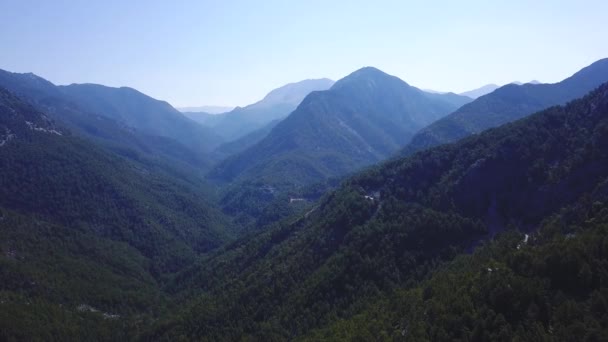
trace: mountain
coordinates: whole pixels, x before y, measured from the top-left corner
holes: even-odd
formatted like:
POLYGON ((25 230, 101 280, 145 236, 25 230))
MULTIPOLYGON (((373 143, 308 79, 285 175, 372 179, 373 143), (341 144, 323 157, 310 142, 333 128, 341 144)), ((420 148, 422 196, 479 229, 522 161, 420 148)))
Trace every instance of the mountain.
MULTIPOLYGON (((160 310, 165 302, 159 287, 168 275, 194 262, 198 256, 228 241, 235 234, 230 221, 210 204, 201 182, 186 182, 167 173, 118 156, 72 134, 49 117, 3 88, 0 88, 0 273, 2 277, 0 284, 0 340, 90 339, 83 336, 98 336, 122 329, 118 316, 138 316, 142 318, 160 310)), ((125 336, 108 338, 122 340, 125 336)))
MULTIPOLYGON (((0 169, 1 207, 40 217, 58 224, 84 226, 102 235, 113 236, 130 242, 134 245, 151 243, 156 240, 169 239, 176 243, 188 245, 190 249, 204 251, 216 246, 228 233, 214 226, 206 227, 207 219, 215 216, 221 221, 222 215, 211 208, 204 195, 202 182, 186 182, 167 173, 146 168, 146 164, 134 162, 107 152, 91 143, 74 136, 55 123, 47 116, 1 87, 0 130, 3 130, 0 169), (179 237, 171 236, 179 232, 179 237)), ((162 252, 149 247, 145 252, 154 255, 162 252)))
POLYGON ((600 251, 606 238, 608 222, 607 189, 604 185, 593 192, 594 204, 583 202, 563 210, 546 221, 532 235, 512 231, 501 235, 472 254, 461 255, 437 271, 428 279, 409 289, 401 289, 375 300, 351 318, 337 320, 325 328, 313 332, 300 340, 305 341, 368 339, 382 331, 385 340, 430 341, 432 336, 442 336, 436 340, 452 341, 456 340, 483 341, 518 340, 522 341, 545 340, 567 341, 590 340, 606 340, 608 329, 602 325, 607 300, 606 285, 600 280, 608 277, 608 273, 603 266, 608 262, 608 256, 600 251))
POLYGON ((198 107, 184 107, 176 108, 180 111, 184 113, 189 112, 193 113, 198 112, 202 112, 212 114, 217 114, 226 113, 234 109, 236 107, 222 106, 200 106, 198 107))
POLYGON ((602 59, 586 67, 563 81, 553 84, 526 84, 520 85, 510 84, 502 87, 487 95, 483 96, 468 104, 463 106, 451 114, 435 122, 417 133, 403 151, 404 154, 410 154, 420 150, 445 143, 453 142, 467 136, 526 116, 540 110, 556 105, 563 104, 571 100, 582 96, 608 80, 608 59, 602 59))
MULTIPOLYGON (((197 170, 208 168, 210 162, 204 151, 194 151, 177 141, 167 137, 144 134, 123 122, 119 122, 97 111, 101 108, 89 108, 83 103, 78 103, 64 92, 61 88, 42 78, 31 73, 23 74, 8 72, 0 69, 0 85, 41 111, 57 122, 61 122, 71 133, 95 142, 110 151, 137 161, 146 161, 165 168, 169 162, 173 170, 176 166, 197 170)), ((110 111, 115 110, 109 107, 110 111)))
POLYGON ((92 111, 110 118, 127 126, 132 127, 141 132, 150 135, 166 137, 176 140, 194 151, 210 151, 221 143, 221 139, 212 130, 196 124, 166 102, 157 100, 128 87, 116 88, 93 84, 73 84, 68 86, 59 86, 60 90, 76 103, 92 111))
POLYGON ((215 116, 205 121, 205 125, 212 127, 214 131, 229 141, 234 140, 263 127, 273 121, 284 118, 295 109, 308 94, 314 91, 325 90, 330 88, 334 82, 328 79, 311 79, 285 85, 270 92, 260 101, 242 108, 238 107, 227 113, 215 116))
POLYGON ((429 94, 409 85, 396 77, 388 75, 375 68, 368 67, 359 70, 337 82, 327 91, 313 92, 305 98, 295 111, 282 121, 262 140, 255 145, 221 163, 210 173, 209 178, 227 181, 249 179, 272 185, 302 185, 345 174, 388 157, 402 146, 419 129, 451 112, 471 99, 453 94, 429 94))
POLYGON ((463 92, 458 95, 469 97, 473 99, 476 99, 480 97, 490 93, 499 88, 499 86, 495 84, 488 84, 479 88, 463 92))
POLYGON ((605 251, 608 211, 608 83, 586 97, 459 141, 379 165, 344 181, 338 190, 328 194, 306 214, 286 219, 253 236, 247 236, 214 253, 212 257, 178 275, 166 289, 182 300, 182 311, 157 322, 144 339, 151 340, 193 339, 226 340, 401 340, 512 340, 514 335, 533 341, 536 335, 558 340, 570 340, 564 336, 604 336, 606 284, 603 280, 608 255, 605 251), (485 241, 499 235, 496 245, 485 241), (477 246, 486 246, 474 254, 469 252, 477 246), (459 256, 447 271, 444 265, 459 256), (459 265, 463 273, 451 271, 459 265))

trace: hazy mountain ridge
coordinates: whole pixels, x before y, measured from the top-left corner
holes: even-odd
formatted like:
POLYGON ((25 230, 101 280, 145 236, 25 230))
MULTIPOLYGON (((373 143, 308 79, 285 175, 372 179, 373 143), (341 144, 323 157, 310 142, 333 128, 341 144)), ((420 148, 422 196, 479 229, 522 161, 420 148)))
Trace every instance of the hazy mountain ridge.
POLYGON ((608 59, 602 59, 583 69, 563 81, 553 84, 525 84, 521 85, 509 84, 502 87, 463 106, 453 113, 433 123, 416 134, 402 152, 407 155, 427 148, 456 141, 469 135, 478 133, 490 128, 524 117, 534 112, 551 106, 563 104, 571 100, 582 96, 608 80, 608 59))
POLYGON ((499 88, 501 86, 499 86, 495 84, 488 84, 483 86, 476 89, 471 90, 460 93, 459 95, 469 97, 473 99, 476 99, 482 96, 490 93, 499 88))
POLYGON ((60 86, 59 89, 81 106, 141 131, 145 134, 168 137, 180 142, 195 151, 209 152, 221 143, 222 139, 211 130, 196 124, 166 102, 154 99, 134 89, 126 87, 116 88, 93 84, 74 84, 67 86, 60 86))
POLYGON ((51 118, 62 125, 74 134, 91 140, 118 154, 140 161, 145 160, 155 163, 165 164, 165 160, 172 161, 175 167, 179 165, 188 168, 206 168, 210 165, 204 152, 192 150, 172 139, 165 137, 143 134, 131 127, 98 113, 95 109, 87 108, 77 103, 56 86, 50 82, 31 73, 27 74, 11 73, 0 69, 0 86, 9 90, 20 98, 44 112, 51 118))
MULTIPOLYGON (((269 93, 261 100, 253 104, 243 107, 238 107, 227 113, 216 115, 211 117, 203 116, 205 125, 212 128, 218 134, 231 141, 239 138, 258 129, 263 127, 273 121, 284 118, 292 112, 308 94, 313 91, 329 89, 333 85, 334 81, 327 79, 311 79, 288 84, 273 90, 269 93)), ((197 114, 190 114, 190 117, 195 117, 197 114)))
POLYGON ((337 82, 329 90, 313 92, 305 98, 295 111, 277 125, 266 138, 250 148, 218 165, 209 177, 230 181, 240 177, 275 184, 288 183, 305 184, 354 171, 358 168, 386 158, 419 129, 466 103, 470 99, 452 94, 429 94, 407 84, 394 76, 390 76, 374 68, 363 68, 337 82))

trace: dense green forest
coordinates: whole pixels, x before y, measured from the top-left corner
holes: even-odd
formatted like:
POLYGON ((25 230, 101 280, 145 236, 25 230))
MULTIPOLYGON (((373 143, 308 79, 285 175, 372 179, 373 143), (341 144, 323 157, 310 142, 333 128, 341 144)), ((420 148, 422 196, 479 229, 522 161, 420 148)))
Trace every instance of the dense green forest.
POLYGON ((0 88, 0 215, 0 304, 2 308, 0 339, 70 339, 79 340, 94 337, 112 340, 112 334, 133 331, 117 329, 127 324, 136 324, 160 313, 165 304, 161 286, 172 273, 195 262, 199 255, 229 241, 235 233, 231 221, 206 198, 205 184, 195 179, 186 180, 165 172, 154 164, 136 163, 130 159, 118 156, 70 134, 68 130, 9 92, 0 88))
POLYGON ((365 341, 371 340, 460 341, 602 341, 608 340, 608 292, 605 284, 608 279, 608 194, 607 190, 608 182, 604 181, 590 196, 546 219, 534 233, 526 234, 513 230, 502 233, 493 241, 479 248, 472 255, 462 255, 442 267, 428 279, 406 289, 399 289, 382 296, 348 319, 341 319, 300 339, 304 341, 334 340, 365 341))
MULTIPOLYGON (((603 198, 608 168, 608 84, 584 98, 562 107, 554 107, 523 120, 494 129, 452 145, 443 146, 373 168, 347 180, 338 190, 327 195, 305 215, 285 220, 255 236, 249 236, 229 245, 177 276, 167 290, 183 300, 186 307, 181 314, 159 321, 147 338, 229 340, 284 340, 304 336, 312 329, 342 329, 337 324, 358 314, 373 315, 373 305, 389 293, 423 286, 425 279, 447 262, 500 232, 514 230, 532 233, 565 208, 583 206, 591 200, 593 210, 605 213, 603 198)), ((471 319, 473 326, 437 325, 437 339, 482 331, 486 323, 490 334, 513 337, 519 328, 515 320, 511 332, 493 328, 507 326, 499 320, 514 318, 505 312, 502 319, 498 314, 478 322, 471 319)), ((547 248, 539 248, 537 259, 549 258, 556 247, 550 244, 547 248)), ((550 334, 554 328, 533 319, 539 334, 550 334)), ((472 311, 485 309, 472 299, 464 304, 472 311)), ((574 215, 572 225, 584 225, 587 219, 574 215)), ((570 276, 554 275, 566 283, 570 276)), ((601 253, 593 263, 602 264, 601 253)), ((568 236, 560 233, 554 239, 564 239, 568 236)), ((504 243, 499 237, 497 247, 504 243)), ((551 295, 560 298, 559 291, 551 295)))
MULTIPOLYGON (((92 122, 84 104, 73 104, 61 91, 33 76, 0 74, 0 82, 12 83, 11 91, 0 89, 0 340, 257 340, 261 341, 316 340, 526 341, 531 340, 600 341, 608 338, 606 275, 608 271, 608 83, 584 97, 458 141, 378 164, 345 178, 331 178, 331 171, 315 182, 302 173, 294 184, 285 184, 282 172, 212 187, 196 171, 197 162, 189 158, 165 158, 147 137, 118 127, 116 121, 90 134, 79 123, 92 122), (106 132, 120 138, 112 148, 106 132)), ((367 71, 385 81, 386 75, 368 69, 349 80, 336 82, 335 93, 345 89, 365 93, 371 85, 367 71)), ((404 88, 416 95, 418 106, 454 107, 461 99, 452 95, 425 95, 415 88, 404 88)), ((390 79, 388 89, 403 95, 400 80, 390 79)), ((359 97, 354 105, 374 104, 374 97, 359 97)), ((394 109, 389 102, 380 107, 394 109)))

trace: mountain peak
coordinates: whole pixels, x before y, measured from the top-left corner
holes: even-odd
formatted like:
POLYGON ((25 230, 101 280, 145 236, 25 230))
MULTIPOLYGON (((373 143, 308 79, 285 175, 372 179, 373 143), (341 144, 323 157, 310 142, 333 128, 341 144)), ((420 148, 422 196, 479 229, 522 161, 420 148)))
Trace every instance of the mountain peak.
POLYGON ((520 119, 533 113, 555 105, 561 105, 584 95, 608 81, 608 59, 602 59, 584 68, 561 82, 550 84, 536 84, 532 82, 520 85, 513 83, 508 84, 497 89, 491 93, 481 97, 425 128, 416 134, 404 151, 404 154, 410 154, 420 150, 447 143, 453 142, 467 136, 520 119))
POLYGON ((499 86, 495 84, 487 84, 483 86, 476 89, 475 89, 460 93, 459 95, 470 97, 470 98, 475 99, 492 92, 497 89, 499 88, 499 86))
POLYGON ((331 90, 338 90, 343 88, 356 86, 359 87, 365 87, 369 90, 378 89, 380 85, 397 84, 409 86, 406 82, 395 76, 390 75, 374 67, 366 66, 353 72, 335 83, 331 90))
POLYGON ((389 78, 394 78, 395 76, 390 75, 379 69, 371 66, 366 66, 355 71, 350 74, 342 79, 341 81, 356 78, 382 78, 380 77, 389 78))
POLYGON ((285 188, 304 185, 343 175, 387 157, 400 148, 416 131, 459 107, 453 94, 443 95, 429 94, 408 85, 397 77, 389 75, 373 67, 367 67, 358 70, 340 80, 328 91, 317 91, 310 93, 294 111, 264 138, 251 147, 219 164, 209 175, 211 179, 220 179, 226 181, 261 181, 285 188))

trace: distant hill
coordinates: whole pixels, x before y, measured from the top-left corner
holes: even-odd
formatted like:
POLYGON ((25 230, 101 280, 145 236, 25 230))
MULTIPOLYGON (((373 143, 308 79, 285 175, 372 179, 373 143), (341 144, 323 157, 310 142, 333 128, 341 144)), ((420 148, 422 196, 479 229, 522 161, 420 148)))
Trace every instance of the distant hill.
POLYGON ((563 81, 553 84, 534 84, 530 83, 521 85, 509 84, 502 87, 487 95, 483 96, 468 104, 463 106, 449 115, 423 129, 415 135, 403 151, 403 154, 410 154, 423 149, 442 144, 452 142, 472 134, 513 121, 548 107, 565 103, 571 100, 582 96, 608 80, 608 59, 602 59, 586 67, 563 81))
MULTIPOLYGON (((285 85, 270 92, 260 101, 245 107, 238 107, 227 113, 216 115, 210 118, 205 118, 204 124, 209 127, 212 127, 214 132, 220 135, 228 141, 237 139, 245 135, 263 127, 273 121, 279 119, 283 119, 293 111, 307 95, 314 91, 325 90, 330 88, 334 82, 328 79, 311 79, 285 85)), ((194 114, 188 114, 193 119, 194 114)))
POLYGON ((100 114, 134 128, 146 134, 171 138, 181 143, 195 151, 211 151, 222 142, 221 138, 208 128, 196 124, 166 102, 154 99, 134 89, 125 87, 115 88, 92 84, 73 84, 68 86, 59 86, 60 90, 79 105, 100 114))
POLYGON ((230 111, 234 109, 236 107, 222 106, 201 106, 197 107, 182 107, 176 108, 180 111, 185 113, 186 112, 202 112, 212 114, 216 114, 225 113, 230 111))
POLYGON ((281 184, 302 185, 351 172, 363 166, 382 160, 398 149, 419 129, 451 112, 471 99, 453 94, 429 94, 409 85, 396 77, 388 75, 377 69, 369 67, 359 70, 335 83, 329 90, 313 92, 305 98, 295 111, 273 128, 269 135, 252 147, 218 165, 210 174, 211 178, 227 181, 238 179, 254 180, 270 184, 281 184))
MULTIPOLYGON (((153 162, 164 164, 166 159, 176 166, 183 166, 197 169, 209 167, 209 161, 205 151, 192 149, 172 138, 149 134, 130 126, 123 120, 119 121, 111 118, 120 116, 113 104, 108 104, 106 108, 102 105, 103 97, 97 102, 92 100, 92 106, 65 93, 64 88, 56 86, 50 82, 31 73, 23 74, 0 70, 0 87, 4 87, 23 100, 34 106, 37 110, 42 111, 49 117, 65 126, 71 133, 91 140, 118 154, 137 160, 148 159, 153 162)), ((162 112, 172 117, 175 113, 162 102, 147 98, 145 102, 153 102, 153 106, 157 105, 163 108, 162 112)), ((206 129, 190 127, 186 130, 199 132, 206 129)), ((203 137, 193 139, 206 140, 211 136, 203 137)), ((195 123, 190 121, 187 125, 195 127, 195 123)), ((210 144, 207 149, 212 148, 214 144, 210 144)), ((145 96, 136 95, 140 98, 145 96)), ((140 111, 137 115, 142 116, 140 111)))
POLYGON ((213 152, 215 158, 223 159, 227 157, 241 152, 254 145, 260 141, 268 135, 277 124, 282 120, 278 119, 269 123, 263 127, 249 133, 237 139, 223 144, 217 147, 213 152))
POLYGON ((482 96, 490 93, 499 88, 499 86, 495 84, 488 84, 479 88, 464 92, 459 94, 460 95, 469 97, 473 99, 476 99, 482 96))

